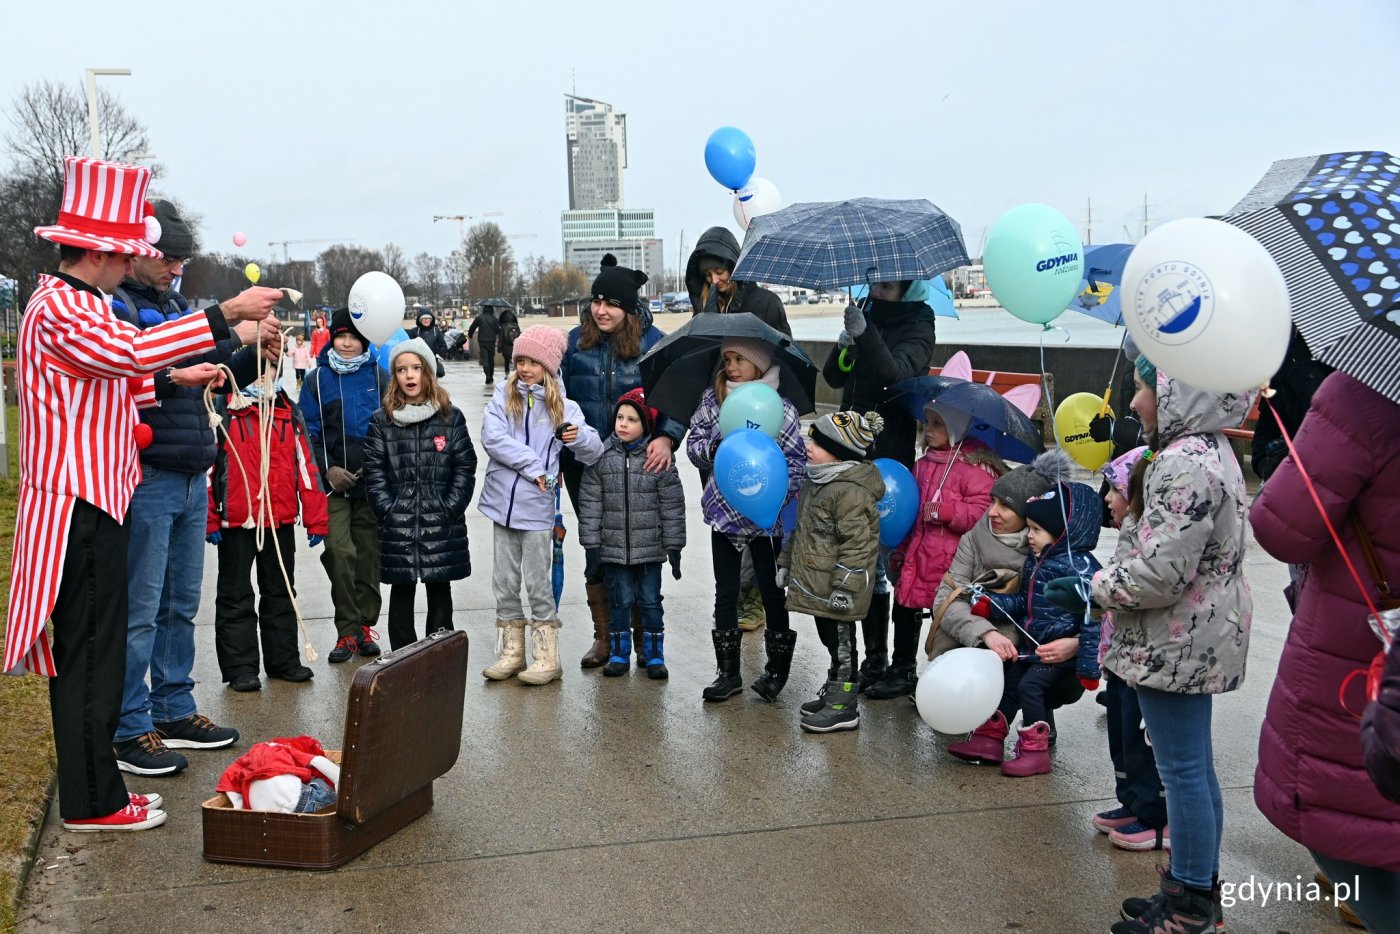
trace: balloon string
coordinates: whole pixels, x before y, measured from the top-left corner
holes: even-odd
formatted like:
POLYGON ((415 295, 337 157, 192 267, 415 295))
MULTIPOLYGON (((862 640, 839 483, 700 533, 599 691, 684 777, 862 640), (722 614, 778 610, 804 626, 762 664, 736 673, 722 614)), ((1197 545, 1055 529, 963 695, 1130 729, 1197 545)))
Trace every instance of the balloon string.
MULTIPOLYGON (((1064 334, 1066 343, 1073 338, 1066 328, 1045 324, 1039 336, 1039 356, 1041 372, 1041 384, 1047 407, 1052 417, 1056 407, 1045 358, 1045 335, 1053 331, 1059 331, 1064 334)), ((1066 556, 1072 569, 1074 566, 1074 555, 1069 533, 1068 488, 1057 479, 1057 493, 1063 526, 1066 551, 1066 556)))

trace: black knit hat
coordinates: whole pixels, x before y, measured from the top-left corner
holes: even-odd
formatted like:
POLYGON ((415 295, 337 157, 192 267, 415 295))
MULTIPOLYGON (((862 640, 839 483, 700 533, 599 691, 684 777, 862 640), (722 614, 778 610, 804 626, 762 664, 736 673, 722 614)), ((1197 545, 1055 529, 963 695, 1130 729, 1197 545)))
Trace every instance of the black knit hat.
POLYGON ((1037 524, 1057 540, 1064 535, 1066 519, 1072 510, 1068 487, 1061 485, 1056 488, 1027 500, 1024 507, 1026 519, 1037 524))
POLYGON ((595 300, 611 301, 617 303, 627 313, 636 314, 638 309, 639 288, 648 281, 648 276, 643 272, 619 266, 615 256, 610 253, 603 256, 600 272, 593 282, 590 291, 595 300))
POLYGON ((329 329, 332 342, 339 334, 349 331, 360 340, 367 350, 371 344, 356 327, 348 308, 335 309, 332 314, 329 329))
POLYGON ((167 257, 178 257, 187 258, 193 256, 196 251, 194 236, 188 225, 182 219, 173 204, 164 200, 157 200, 152 203, 156 220, 160 223, 161 235, 153 245, 167 257))

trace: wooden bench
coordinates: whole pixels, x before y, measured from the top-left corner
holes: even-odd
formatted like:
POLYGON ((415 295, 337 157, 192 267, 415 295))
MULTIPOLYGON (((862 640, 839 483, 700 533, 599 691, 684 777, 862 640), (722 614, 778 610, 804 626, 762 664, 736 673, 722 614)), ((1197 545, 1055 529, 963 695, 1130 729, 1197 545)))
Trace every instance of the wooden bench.
MULTIPOLYGON (((988 384, 997 392, 1003 394, 1014 387, 1026 385, 1041 385, 1042 374, 983 370, 973 369, 971 378, 971 382, 988 384)), ((1043 441, 1047 447, 1055 443, 1053 416, 1050 410, 1047 398, 1043 391, 1040 403, 1030 417, 1038 426, 1041 432, 1043 441)), ((1053 394, 1053 374, 1047 373, 1044 377, 1046 385, 1053 394)), ((929 375, 941 375, 942 367, 929 367, 929 375)))
POLYGON ((1256 425, 1260 415, 1259 400, 1257 396, 1254 404, 1239 427, 1224 430, 1223 434, 1232 439, 1247 442, 1252 442, 1256 425))

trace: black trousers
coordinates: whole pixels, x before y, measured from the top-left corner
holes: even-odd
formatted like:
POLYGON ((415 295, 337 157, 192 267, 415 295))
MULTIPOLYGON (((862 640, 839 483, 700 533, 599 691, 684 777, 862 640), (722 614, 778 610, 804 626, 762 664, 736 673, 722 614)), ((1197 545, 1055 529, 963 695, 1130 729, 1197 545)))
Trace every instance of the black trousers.
POLYGON ((61 818, 82 819, 110 815, 129 805, 129 795, 117 766, 112 743, 120 717, 125 670, 128 605, 127 584, 128 527, 81 499, 74 505, 57 597, 51 615, 56 676, 48 681, 57 759, 61 818))
POLYGON ((1065 662, 1055 665, 1020 662, 1009 662, 1004 665, 1005 683, 1003 698, 998 708, 1010 725, 1019 709, 1023 715, 1023 729, 1037 722, 1043 721, 1054 727, 1053 710, 1078 700, 1085 692, 1076 675, 1076 662, 1072 658, 1065 662))
MULTIPOLYGON (((417 582, 391 584, 390 592, 388 629, 391 649, 395 650, 417 641, 414 618, 417 582)), ((450 582, 423 582, 427 595, 426 635, 444 629, 454 629, 452 621, 453 608, 450 582)))
MULTIPOLYGON (((569 498, 577 514, 581 514, 580 495, 581 479, 584 468, 572 457, 563 457, 561 461, 561 471, 569 498)), ((586 584, 598 584, 604 582, 604 571, 600 558, 600 548, 585 548, 584 580, 586 584)))
POLYGON ((1147 743, 1142 725, 1142 715, 1136 691, 1121 679, 1105 670, 1109 749, 1115 772, 1116 798, 1142 823, 1155 829, 1167 825, 1166 801, 1153 750, 1147 743))
MULTIPOLYGON (((734 630, 738 628, 738 605, 741 589, 741 569, 743 552, 734 547, 727 535, 712 530, 711 537, 713 569, 716 580, 716 590, 714 615, 716 628, 722 630, 734 630)), ((758 585, 765 611, 766 626, 770 632, 784 632, 790 629, 789 615, 785 602, 785 592, 776 585, 776 557, 782 545, 781 539, 761 535, 749 540, 748 547, 753 563, 755 581, 758 585)))
POLYGON ((261 642, 262 664, 269 676, 277 677, 301 667, 294 608, 274 548, 273 534, 286 565, 287 577, 294 582, 295 526, 285 525, 275 530, 266 530, 262 551, 257 548, 256 529, 234 528, 224 529, 218 549, 218 572, 215 614, 215 646, 222 678, 226 682, 243 675, 256 675, 259 670, 259 646, 261 642), (249 575, 256 565, 258 603, 255 611, 255 594, 249 575))
POLYGON ((480 362, 487 382, 494 382, 495 355, 495 341, 478 341, 478 349, 480 362))
POLYGON ((828 681, 853 682, 857 680, 859 662, 856 633, 857 623, 821 617, 814 617, 820 641, 827 648, 830 658, 830 666, 828 672, 828 681))

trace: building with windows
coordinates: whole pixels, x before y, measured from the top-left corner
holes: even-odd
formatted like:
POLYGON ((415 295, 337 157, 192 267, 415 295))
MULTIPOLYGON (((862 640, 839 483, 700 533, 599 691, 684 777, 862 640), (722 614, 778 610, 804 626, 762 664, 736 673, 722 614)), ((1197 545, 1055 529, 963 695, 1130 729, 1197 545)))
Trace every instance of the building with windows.
POLYGON ((655 215, 652 209, 624 207, 623 170, 627 167, 626 114, 615 113, 611 104, 566 93, 566 137, 569 180, 569 209, 561 214, 563 259, 591 274, 595 273, 604 254, 613 253, 622 266, 642 270, 659 285, 664 270, 662 241, 655 238, 655 215))

